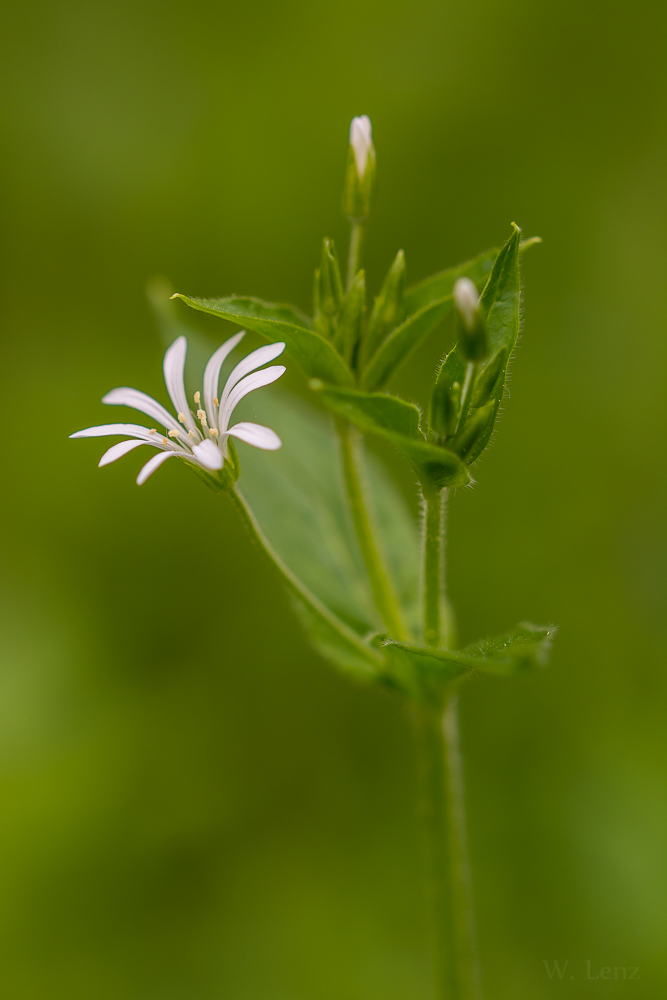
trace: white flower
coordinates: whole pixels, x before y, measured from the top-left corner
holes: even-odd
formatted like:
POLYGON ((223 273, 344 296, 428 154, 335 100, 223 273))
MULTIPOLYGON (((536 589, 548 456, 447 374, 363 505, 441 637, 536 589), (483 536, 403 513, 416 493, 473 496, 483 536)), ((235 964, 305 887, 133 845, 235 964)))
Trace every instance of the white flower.
POLYGON ((352 119, 350 130, 350 136, 349 140, 354 152, 359 180, 363 179, 367 164, 369 153, 373 147, 372 138, 372 128, 370 119, 366 114, 352 119))
POLYGON ((282 365, 256 370, 280 355, 286 346, 283 342, 266 345, 252 352, 233 369, 219 398, 218 391, 220 372, 225 359, 243 338, 244 331, 232 337, 216 350, 206 365, 203 381, 203 409, 200 392, 194 394, 196 418, 188 405, 184 383, 184 370, 187 347, 186 337, 180 336, 166 351, 163 367, 166 386, 177 414, 177 420, 159 403, 146 394, 131 388, 116 388, 103 397, 102 403, 129 406, 149 416, 165 429, 165 433, 142 425, 117 423, 91 427, 72 434, 70 438, 79 438, 123 435, 127 438, 108 449, 99 461, 99 467, 105 466, 142 445, 154 446, 159 451, 142 468, 136 480, 139 486, 170 457, 180 457, 209 471, 221 470, 228 453, 227 439, 230 435, 261 449, 275 450, 281 447, 281 440, 271 428, 249 422, 240 422, 229 428, 230 418, 239 401, 251 391, 274 382, 286 371, 282 365))
POLYGON ((460 314, 468 330, 472 330, 475 324, 480 298, 475 285, 468 277, 461 277, 455 282, 453 290, 453 297, 456 308, 460 314))

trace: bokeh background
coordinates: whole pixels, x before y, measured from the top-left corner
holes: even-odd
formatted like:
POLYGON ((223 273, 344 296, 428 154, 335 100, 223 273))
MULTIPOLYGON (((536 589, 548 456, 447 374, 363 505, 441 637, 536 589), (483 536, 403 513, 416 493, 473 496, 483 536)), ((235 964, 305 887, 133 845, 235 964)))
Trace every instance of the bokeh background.
MULTIPOLYGON (((0 708, 0 995, 8 1000, 405 1000, 428 996, 410 728, 399 704, 351 685, 310 650, 278 585, 240 531, 232 511, 180 467, 168 466, 140 490, 134 484, 139 455, 98 472, 99 442, 69 442, 69 432, 109 417, 98 400, 113 385, 130 384, 161 395, 161 346, 145 299, 146 280, 158 273, 192 294, 248 293, 309 307, 312 272, 324 234, 346 241, 339 205, 349 119, 364 112, 373 117, 380 181, 367 258, 374 287, 399 246, 405 249, 412 281, 500 242, 513 219, 545 243, 525 257, 525 330, 497 443, 477 469, 478 486, 455 497, 451 515, 450 583, 466 641, 527 619, 561 625, 550 670, 520 681, 480 680, 464 692, 462 718, 479 928, 488 1000, 638 996, 664 998, 664 851, 665 119, 663 3, 558 0, 264 2, 229 0, 6 0, 0 13, 3 153, 0 158, 3 447, 0 708), (587 980, 589 967, 640 967, 641 982, 587 980), (549 978, 543 962, 570 961, 562 980, 549 978)), ((421 400, 448 334, 442 330, 396 387, 421 400)), ((200 317, 198 327, 219 338, 223 325, 200 317)))

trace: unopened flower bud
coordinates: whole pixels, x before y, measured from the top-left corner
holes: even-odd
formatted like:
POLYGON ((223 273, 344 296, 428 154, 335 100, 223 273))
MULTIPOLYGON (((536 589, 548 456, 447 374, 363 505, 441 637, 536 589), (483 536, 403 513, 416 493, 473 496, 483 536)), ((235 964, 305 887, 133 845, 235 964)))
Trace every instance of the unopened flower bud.
POLYGON ((362 269, 357 274, 345 298, 337 325, 334 344, 339 352, 351 367, 355 366, 357 350, 365 308, 365 273, 362 269))
POLYGON ((345 186, 343 196, 343 210, 350 220, 360 221, 366 219, 369 215, 374 185, 376 160, 372 137, 372 125, 367 115, 353 118, 350 128, 348 160, 345 186))
POLYGON ((404 315, 403 302, 403 294, 405 283, 406 269, 404 252, 400 249, 386 276, 379 294, 375 301, 361 347, 360 362, 362 370, 390 331, 400 324, 404 315))
POLYGON ((446 378, 437 379, 432 391, 429 409, 429 426, 437 438, 445 439, 453 434, 456 428, 460 409, 461 385, 457 382, 450 384, 446 378))
POLYGON ((464 358, 468 361, 478 362, 484 359, 488 352, 488 345, 484 320, 480 299, 475 285, 469 278, 463 277, 457 280, 453 289, 453 299, 458 315, 462 334, 459 344, 459 348, 464 358))
POLYGON ((461 277, 454 283, 453 294, 454 303, 466 328, 470 331, 474 328, 479 307, 480 298, 475 285, 468 277, 461 277))
POLYGON ((361 181, 363 179, 367 164, 370 150, 373 148, 372 139, 372 127, 370 119, 366 114, 352 119, 350 130, 350 145, 354 153, 358 175, 361 181))
POLYGON ((344 295, 339 266, 333 241, 326 238, 323 243, 320 267, 315 271, 314 282, 314 302, 315 324, 318 330, 325 336, 331 336, 332 330, 332 322, 337 315, 342 305, 344 295))

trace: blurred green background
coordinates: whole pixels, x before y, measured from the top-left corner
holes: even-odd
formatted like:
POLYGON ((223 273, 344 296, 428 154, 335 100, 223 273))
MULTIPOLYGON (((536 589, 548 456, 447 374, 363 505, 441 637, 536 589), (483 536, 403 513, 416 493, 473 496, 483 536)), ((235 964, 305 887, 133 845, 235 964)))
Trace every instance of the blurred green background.
MULTIPOLYGON (((131 384, 162 397, 161 348, 144 296, 147 278, 163 273, 182 291, 206 295, 243 292, 310 306, 311 277, 323 235, 346 240, 338 208, 350 117, 368 112, 374 123, 380 182, 368 253, 372 288, 400 246, 413 281, 504 240, 512 220, 546 240, 525 259, 525 329, 497 442, 477 471, 478 487, 455 496, 451 514, 450 577, 465 642, 525 619, 561 625, 551 669, 522 681, 480 680, 464 691, 462 714, 476 896, 487 1000, 664 995, 664 720, 665 178, 664 4, 540 0, 284 3, 130 0, 7 0, 0 13, 2 101, 2 385, 5 428, 2 527, 0 711, 0 996, 13 1000, 409 1000, 428 996, 410 728, 397 702, 354 687, 311 652, 278 585, 242 534, 232 511, 180 467, 167 466, 141 490, 134 485, 139 455, 98 472, 101 442, 69 442, 68 433, 111 416, 98 400, 112 386, 131 384), (640 968, 641 982, 586 980, 586 964, 640 968), (547 976, 543 960, 570 962, 562 981, 547 976)), ((396 387, 420 400, 448 335, 441 330, 396 387)), ((198 326, 221 338, 223 324, 200 317, 198 326)))

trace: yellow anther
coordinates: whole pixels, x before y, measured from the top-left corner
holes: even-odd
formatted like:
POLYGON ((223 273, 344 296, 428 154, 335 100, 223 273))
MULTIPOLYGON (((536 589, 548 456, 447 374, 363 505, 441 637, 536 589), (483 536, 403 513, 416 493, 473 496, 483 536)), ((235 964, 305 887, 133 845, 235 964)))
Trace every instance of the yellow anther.
POLYGON ((206 426, 207 422, 207 419, 205 411, 199 408, 197 412, 197 417, 203 426, 206 426))
POLYGON ((156 429, 152 428, 149 430, 149 434, 153 435, 157 433, 156 429))
POLYGON ((220 434, 217 428, 210 428, 210 433, 211 437, 216 437, 220 434))
POLYGON ((197 391, 194 395, 194 401, 198 409, 200 408, 201 404, 201 395, 199 391, 197 391))
POLYGON ((163 445, 168 445, 168 443, 169 443, 167 438, 163 436, 162 441, 163 445))
POLYGON ((214 397, 213 402, 215 406, 219 406, 219 401, 217 397, 214 397))
POLYGON ((183 413, 179 413, 178 415, 178 419, 184 426, 187 423, 185 414, 183 413))
POLYGON ((177 438, 180 436, 180 432, 177 430, 170 430, 168 433, 169 438, 173 438, 171 439, 177 438))
POLYGON ((193 430, 189 430, 191 431, 188 431, 188 437, 194 440, 198 440, 198 436, 193 430))

